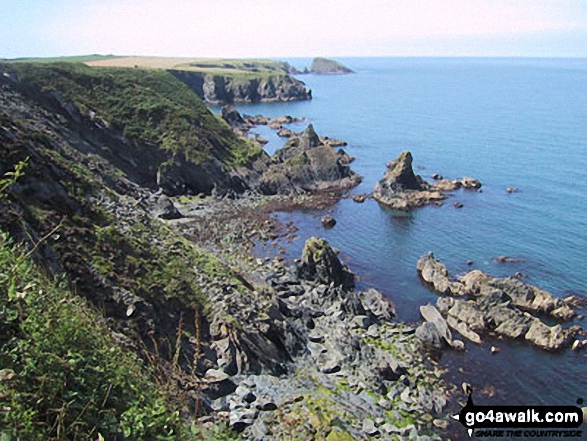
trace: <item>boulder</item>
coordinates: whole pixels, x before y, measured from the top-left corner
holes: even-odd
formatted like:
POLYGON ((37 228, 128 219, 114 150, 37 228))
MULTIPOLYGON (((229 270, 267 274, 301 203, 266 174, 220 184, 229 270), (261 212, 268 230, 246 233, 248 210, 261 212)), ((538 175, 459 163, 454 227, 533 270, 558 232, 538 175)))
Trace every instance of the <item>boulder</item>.
POLYGON ((555 351, 560 349, 570 344, 570 339, 567 333, 562 328, 559 324, 551 327, 536 319, 532 323, 528 331, 525 335, 526 340, 546 350, 555 351))
POLYGON ((327 228, 331 228, 335 226, 336 224, 336 220, 330 215, 324 215, 323 217, 322 215, 321 221, 324 227, 327 228))
POLYGON ((450 331, 446 321, 439 312, 432 304, 428 303, 427 305, 420 306, 420 312, 422 316, 427 322, 432 323, 436 327, 441 338, 443 339, 450 345, 452 341, 452 335, 450 331))
POLYGON ((452 295, 450 288, 451 283, 448 277, 448 272, 445 266, 438 260, 434 256, 432 252, 418 259, 417 266, 417 270, 424 281, 432 285, 435 291, 443 295, 452 295))
POLYGON ((221 111, 221 115, 222 119, 228 123, 232 127, 241 129, 246 127, 250 129, 250 127, 240 114, 235 107, 228 105, 222 107, 221 111))
POLYGON ((152 205, 151 211, 152 215, 161 219, 169 220, 182 218, 183 216, 179 210, 175 206, 170 198, 164 195, 160 195, 155 201, 152 205))

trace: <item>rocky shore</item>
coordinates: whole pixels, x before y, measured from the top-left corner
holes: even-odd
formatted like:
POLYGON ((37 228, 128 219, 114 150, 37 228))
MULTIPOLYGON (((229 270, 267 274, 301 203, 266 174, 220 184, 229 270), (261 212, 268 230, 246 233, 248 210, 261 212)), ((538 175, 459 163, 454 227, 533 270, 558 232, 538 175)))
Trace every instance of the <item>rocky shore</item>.
POLYGON ((242 257, 234 257, 248 280, 254 280, 257 293, 218 293, 213 303, 218 318, 210 324, 211 341, 207 364, 211 365, 203 379, 204 403, 213 419, 202 419, 209 426, 225 421, 247 439, 281 439, 294 431, 304 439, 335 439, 349 436, 354 439, 441 439, 435 433, 447 426, 443 411, 449 398, 447 387, 442 381, 442 372, 434 363, 424 360, 413 328, 394 320, 395 311, 392 304, 374 289, 359 291, 355 288, 355 277, 337 256, 337 252, 324 239, 312 238, 307 240, 301 257, 290 266, 281 259, 251 259, 250 231, 255 231, 267 240, 291 237, 295 228, 276 225, 267 214, 263 217, 265 201, 240 201, 220 206, 215 201, 191 203, 179 207, 188 217, 171 223, 178 231, 207 248, 226 251, 229 241, 247 246, 239 249, 242 257), (226 231, 233 231, 241 240, 226 238, 226 231), (240 323, 242 328, 236 331, 231 323, 240 323), (250 203, 260 204, 252 211, 250 203), (227 322, 226 310, 232 315, 227 322))
POLYGON ((436 310, 434 326, 423 325, 420 335, 428 344, 439 349, 452 343, 447 332, 447 325, 467 340, 481 345, 483 335, 492 335, 502 338, 521 340, 548 351, 557 351, 570 347, 579 335, 584 335, 584 331, 577 326, 563 328, 560 323, 572 320, 577 315, 572 306, 572 298, 567 301, 556 298, 546 291, 522 282, 515 277, 497 278, 489 276, 478 270, 474 270, 452 281, 446 267, 431 253, 420 258, 417 265, 417 270, 425 284, 440 295, 435 308, 431 305, 426 306, 429 311, 436 310), (550 327, 545 320, 560 322, 550 327), (437 314, 438 310, 445 317, 446 321, 437 314))

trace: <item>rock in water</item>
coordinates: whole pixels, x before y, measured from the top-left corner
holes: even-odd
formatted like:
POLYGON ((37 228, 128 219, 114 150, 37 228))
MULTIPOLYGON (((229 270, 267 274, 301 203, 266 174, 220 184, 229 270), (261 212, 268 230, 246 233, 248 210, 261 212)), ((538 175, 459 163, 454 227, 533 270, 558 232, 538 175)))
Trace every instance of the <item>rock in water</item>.
POLYGON ((314 237, 310 237, 306 242, 304 247, 298 272, 300 277, 309 280, 316 280, 321 283, 329 285, 332 283, 336 286, 342 286, 350 289, 354 287, 354 276, 340 261, 334 251, 326 240, 314 237))
POLYGON ((419 175, 415 174, 412 167, 413 158, 410 151, 404 151, 393 161, 388 164, 388 171, 385 177, 385 182, 379 181, 382 186, 387 186, 393 190, 427 190, 428 186, 419 175))
POLYGON ((328 215, 324 215, 321 219, 321 221, 324 227, 327 228, 331 228, 335 226, 336 225, 336 221, 332 216, 328 215))
POLYGON ((446 195, 434 189, 419 176, 414 173, 412 166, 413 157, 409 151, 405 151, 400 154, 398 158, 388 164, 388 170, 383 179, 377 183, 372 197, 379 202, 394 209, 403 210, 409 210, 440 201, 446 198, 446 195))
POLYGON ((320 57, 316 57, 313 61, 311 66, 310 71, 315 74, 345 74, 354 73, 351 69, 334 60, 329 59, 320 57))

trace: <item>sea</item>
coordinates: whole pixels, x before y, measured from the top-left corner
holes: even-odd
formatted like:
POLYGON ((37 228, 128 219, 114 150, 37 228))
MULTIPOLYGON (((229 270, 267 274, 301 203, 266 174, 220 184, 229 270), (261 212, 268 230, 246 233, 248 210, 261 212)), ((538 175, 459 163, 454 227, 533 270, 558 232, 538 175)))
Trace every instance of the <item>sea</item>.
MULTIPOLYGON (((348 142, 344 150, 357 159, 350 166, 365 178, 351 193, 369 193, 384 175, 387 163, 407 149, 413 154, 415 171, 428 181, 435 172, 447 178, 473 177, 483 182, 482 192, 458 190, 441 207, 431 206, 407 213, 390 210, 369 199, 361 204, 345 198, 329 209, 275 213, 282 223, 293 222, 299 229, 296 240, 282 243, 289 260, 300 256, 306 237, 321 236, 341 251, 342 259, 360 279, 359 288, 375 287, 396 305, 398 319, 416 325, 420 322, 419 306, 438 299, 420 281, 415 267, 419 257, 432 251, 455 277, 476 268, 498 278, 523 273, 524 280, 562 298, 572 295, 587 296, 587 58, 339 58, 356 73, 348 75, 302 75, 298 77, 313 91, 313 100, 300 102, 238 105, 240 113, 276 116, 288 115, 307 118, 288 127, 297 131, 312 123, 317 133, 348 142), (328 212, 338 221, 333 229, 325 229, 319 219, 328 212), (497 263, 494 258, 505 255, 517 260, 509 263, 497 263), (463 207, 457 210, 452 203, 461 202, 463 207), (508 193, 505 188, 516 188, 516 193, 508 193)), ((486 337, 481 347, 467 341, 465 353, 446 352, 438 362, 448 369, 447 379, 458 384, 465 381, 473 385, 475 404, 538 405, 580 405, 587 397, 587 352, 547 353, 520 342, 504 341, 486 337), (491 345, 502 350, 492 356, 491 345)), ((261 125, 253 130, 269 140, 266 149, 271 154, 285 143, 269 128, 261 125)), ((310 65, 311 59, 289 59, 290 63, 299 68, 310 65)), ((579 318, 571 322, 587 328, 587 320, 579 318)))

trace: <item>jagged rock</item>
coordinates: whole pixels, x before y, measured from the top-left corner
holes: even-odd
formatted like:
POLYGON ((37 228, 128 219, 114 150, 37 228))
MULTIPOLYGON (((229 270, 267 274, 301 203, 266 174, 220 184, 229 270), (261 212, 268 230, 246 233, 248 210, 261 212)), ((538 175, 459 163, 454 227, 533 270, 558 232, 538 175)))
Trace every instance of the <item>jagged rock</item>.
POLYGON ((280 137, 289 138, 295 135, 295 134, 292 130, 285 128, 282 127, 278 129, 277 134, 280 137))
POLYGON ((272 162, 263 175, 260 181, 260 189, 264 194, 293 193, 332 190, 340 191, 354 187, 363 179, 351 170, 340 155, 331 147, 323 145, 311 124, 299 135, 293 136, 286 142, 285 146, 273 155, 272 162))
POLYGON ((376 428, 375 423, 374 421, 370 419, 365 419, 367 420, 364 420, 362 425, 362 429, 364 433, 371 437, 376 436, 380 434, 380 431, 376 428))
POLYGON ((178 70, 172 69, 167 71, 184 83, 203 100, 211 104, 251 103, 256 102, 285 102, 312 99, 312 92, 304 83, 288 75, 272 75, 264 77, 245 77, 210 74, 187 70, 178 70))
POLYGON ((248 123, 251 125, 268 125, 270 121, 270 118, 266 116, 260 115, 256 115, 252 116, 248 115, 243 115, 243 119, 248 123))
POLYGON ((477 189, 481 188, 482 185, 480 181, 476 179, 468 177, 463 177, 460 182, 463 189, 477 189))
POLYGON ((358 194, 356 195, 352 195, 351 198, 354 202, 361 203, 365 202, 365 200, 370 196, 368 195, 362 194, 358 194))
POLYGON ((395 311, 393 305, 379 292, 372 288, 366 290, 359 293, 359 296, 364 307, 372 316, 379 320, 384 320, 388 321, 393 319, 395 316, 395 311))
POLYGON ((354 276, 340 261, 335 253, 326 240, 313 237, 306 241, 302 254, 302 258, 298 268, 298 273, 301 278, 310 280, 314 280, 327 285, 341 286, 347 289, 352 289, 354 286, 354 276))
POLYGON ((425 322, 416 328, 416 335, 422 342, 424 346, 434 350, 443 350, 446 346, 446 342, 437 328, 433 323, 425 322))
POLYGON ((335 139, 324 136, 325 137, 320 137, 320 139, 322 143, 331 147, 342 147, 347 146, 347 142, 340 140, 335 139))
POLYGON ((447 322, 450 327, 454 330, 458 332, 464 337, 476 344, 482 344, 482 341, 480 337, 476 332, 469 328, 465 322, 459 320, 450 314, 447 318, 447 322))
POLYGON ((570 335, 562 329, 561 325, 548 326, 539 320, 535 319, 529 329, 525 336, 526 340, 544 349, 553 351, 558 350, 566 346, 570 343, 570 335))
POLYGON ((448 272, 445 266, 439 260, 435 258, 433 253, 428 253, 428 254, 420 258, 417 263, 417 270, 424 281, 432 285, 434 289, 443 295, 447 295, 452 294, 450 287, 451 283, 448 277, 448 272))
POLYGON ((443 338, 449 346, 452 341, 452 335, 446 322, 446 321, 435 307, 429 303, 420 307, 420 312, 423 318, 428 322, 432 323, 436 327, 441 338, 443 338))
POLYGON ((447 197, 440 192, 433 189, 418 175, 413 172, 412 165, 412 154, 408 151, 404 151, 393 161, 388 164, 388 170, 383 179, 376 184, 373 194, 373 198, 379 202, 394 209, 403 210, 410 210, 428 204, 440 201, 447 197))

